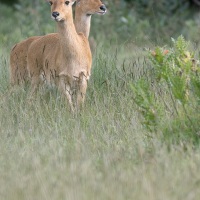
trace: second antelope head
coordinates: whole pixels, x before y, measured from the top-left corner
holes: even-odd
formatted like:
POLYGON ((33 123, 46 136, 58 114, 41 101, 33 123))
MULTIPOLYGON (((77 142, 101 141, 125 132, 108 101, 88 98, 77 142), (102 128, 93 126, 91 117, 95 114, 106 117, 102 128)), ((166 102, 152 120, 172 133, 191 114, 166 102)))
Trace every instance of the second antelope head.
POLYGON ((102 0, 77 0, 76 2, 76 6, 83 11, 82 12, 82 13, 86 13, 87 15, 100 14, 105 14, 107 10, 105 5, 100 1, 102 0))

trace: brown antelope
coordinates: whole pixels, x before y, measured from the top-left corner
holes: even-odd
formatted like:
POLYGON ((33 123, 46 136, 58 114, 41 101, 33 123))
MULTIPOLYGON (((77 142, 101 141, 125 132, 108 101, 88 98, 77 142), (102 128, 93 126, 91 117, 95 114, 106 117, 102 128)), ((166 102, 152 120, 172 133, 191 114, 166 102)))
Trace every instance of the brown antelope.
POLYGON ((27 63, 27 55, 28 49, 31 43, 35 40, 41 37, 39 36, 33 36, 19 43, 14 45, 11 51, 10 58, 10 81, 11 85, 14 85, 22 83, 28 80, 27 63))
MULTIPOLYGON (((87 37, 82 33, 77 33, 73 22, 72 7, 73 1, 71 0, 68 1, 64 0, 53 0, 49 2, 51 6, 52 18, 57 22, 58 30, 58 34, 50 34, 42 37, 34 41, 30 46, 28 50, 28 54, 27 65, 30 77, 31 77, 31 87, 32 85, 31 95, 35 92, 40 83, 44 80, 48 83, 55 83, 58 87, 66 96, 70 104, 71 110, 74 111, 74 106, 72 98, 72 94, 76 93, 76 104, 78 108, 83 104, 87 87, 87 82, 90 78, 90 74, 92 61, 92 57, 87 37)), ((99 8, 98 12, 105 13, 105 6, 99 8)), ((82 2, 87 2, 87 0, 78 0, 77 5, 82 2)), ((88 13, 89 18, 92 12, 88 13)), ((88 34, 88 30, 86 30, 87 33, 88 34)))
MULTIPOLYGON (((43 36, 34 36, 14 45, 14 46, 11 51, 10 58, 10 81, 12 85, 20 84, 21 83, 26 82, 28 81, 27 62, 27 55, 28 49, 32 42, 38 39, 43 36)), ((75 13, 75 26, 77 33, 82 32, 87 38, 89 37, 91 18, 92 15, 96 13, 99 14, 103 14, 106 12, 106 8, 104 4, 102 4, 101 0, 77 0, 76 4, 75 13)))
POLYGON ((87 38, 89 37, 91 20, 91 16, 94 14, 101 14, 101 15, 106 13, 106 8, 104 4, 99 0, 76 0, 75 17, 75 25, 77 32, 78 33, 82 32, 87 38))

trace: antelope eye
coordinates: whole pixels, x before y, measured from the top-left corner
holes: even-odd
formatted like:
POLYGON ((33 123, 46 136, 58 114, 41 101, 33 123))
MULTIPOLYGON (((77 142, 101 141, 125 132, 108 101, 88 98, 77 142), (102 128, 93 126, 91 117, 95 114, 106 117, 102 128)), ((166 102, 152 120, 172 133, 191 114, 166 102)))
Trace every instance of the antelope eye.
POLYGON ((52 1, 49 1, 49 4, 52 5, 53 4, 52 1))
POLYGON ((65 1, 65 4, 68 5, 69 5, 70 2, 69 1, 65 1))

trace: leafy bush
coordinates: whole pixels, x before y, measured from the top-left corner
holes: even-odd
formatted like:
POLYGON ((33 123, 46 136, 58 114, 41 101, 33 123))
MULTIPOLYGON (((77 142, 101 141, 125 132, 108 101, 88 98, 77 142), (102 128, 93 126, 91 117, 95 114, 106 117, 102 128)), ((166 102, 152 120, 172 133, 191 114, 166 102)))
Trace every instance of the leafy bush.
POLYGON ((155 131, 156 129, 155 130, 157 123, 157 119, 156 115, 157 115, 156 111, 158 111, 158 105, 156 105, 156 101, 155 97, 151 91, 150 88, 150 86, 146 80, 142 78, 136 83, 138 84, 131 85, 131 87, 133 91, 135 96, 134 101, 135 103, 138 107, 140 112, 144 118, 143 124, 147 129, 151 131, 155 131))
POLYGON ((173 124, 175 129, 177 129, 177 121, 179 124, 180 131, 187 130, 186 136, 191 135, 195 136, 192 139, 196 138, 199 132, 199 127, 198 123, 199 119, 199 114, 195 111, 200 108, 200 71, 199 60, 195 59, 194 52, 189 51, 189 43, 181 36, 176 40, 172 39, 173 44, 172 48, 166 48, 156 47, 155 51, 151 52, 149 57, 152 64, 153 76, 153 83, 149 83, 146 79, 140 80, 131 86, 133 89, 135 97, 135 102, 138 107, 138 111, 143 115, 145 125, 152 130, 152 125, 155 128, 161 125, 164 127, 163 131, 167 136, 173 129, 173 124), (172 123, 165 128, 167 114, 169 116, 169 120, 172 123), (162 115, 164 120, 164 123, 162 120, 162 115))
POLYGON ((194 59, 194 52, 190 52, 188 51, 188 47, 189 43, 185 41, 185 40, 181 35, 176 41, 172 39, 173 43, 173 47, 169 50, 162 50, 164 49, 158 47, 152 52, 152 56, 150 58, 153 64, 155 71, 155 75, 157 82, 163 81, 163 79, 166 83, 171 89, 173 95, 175 99, 179 101, 182 105, 186 104, 189 101, 190 97, 189 98, 190 93, 189 91, 192 86, 191 80, 195 81, 194 82, 198 81, 200 69, 197 65, 200 62, 194 59))

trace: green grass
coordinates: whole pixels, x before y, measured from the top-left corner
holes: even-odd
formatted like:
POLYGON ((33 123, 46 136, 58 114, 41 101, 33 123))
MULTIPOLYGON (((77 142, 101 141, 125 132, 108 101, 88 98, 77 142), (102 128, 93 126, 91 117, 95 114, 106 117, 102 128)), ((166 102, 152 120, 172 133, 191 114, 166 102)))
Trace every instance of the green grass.
POLYGON ((98 47, 94 60, 92 77, 89 85, 85 107, 83 111, 75 117, 70 114, 64 101, 55 89, 43 89, 34 98, 32 102, 27 101, 30 87, 20 87, 9 93, 8 70, 9 64, 8 59, 9 53, 1 54, 0 97, 0 186, 0 199, 11 200, 36 199, 40 200, 47 199, 103 199, 134 199, 141 200, 148 199, 152 200, 200 199, 199 189, 200 183, 200 159, 199 148, 189 141, 187 143, 181 142, 176 145, 171 142, 164 143, 162 133, 151 133, 144 129, 141 118, 137 114, 133 100, 133 92, 126 80, 134 82, 145 70, 144 58, 145 54, 138 46, 133 52, 122 53, 126 47, 111 48, 106 50, 102 47, 98 47), (136 65, 129 64, 137 59, 136 65), (134 76, 129 75, 134 72, 134 76))
MULTIPOLYGON (((93 29, 92 35, 95 36, 98 45, 93 57, 93 67, 91 79, 89 82, 85 106, 82 112, 74 116, 68 111, 67 104, 55 88, 42 88, 31 101, 28 100, 30 87, 17 87, 12 90, 9 85, 9 52, 12 45, 28 36, 40 33, 53 31, 53 27, 45 21, 48 16, 46 12, 44 21, 37 16, 36 23, 28 21, 34 16, 31 12, 29 18, 20 17, 20 12, 14 13, 17 25, 15 26, 15 21, 7 18, 11 21, 2 20, 0 38, 0 200, 51 200, 88 200, 92 199, 99 200, 122 200, 126 199, 135 200, 200 200, 200 151, 197 133, 188 134, 188 128, 190 124, 187 119, 183 118, 174 119, 172 102, 168 93, 163 92, 162 96, 171 111, 159 119, 159 124, 156 131, 150 131, 145 128, 143 119, 139 112, 134 100, 134 93, 131 87, 141 76, 152 82, 151 71, 152 67, 149 62, 144 48, 154 48, 155 45, 146 33, 141 33, 142 23, 137 26, 137 21, 135 21, 134 40, 119 43, 115 40, 106 39, 100 34, 103 32, 107 33, 109 29, 94 24, 105 24, 107 28, 113 20, 109 21, 110 13, 105 19, 94 17, 93 24, 100 29, 93 29), (136 42, 137 38, 142 38, 142 46, 141 39, 136 42)), ((2 9, 6 17, 12 14, 12 9, 2 9)), ((192 105, 190 116, 197 116, 194 109, 196 106, 192 105)), ((38 8, 35 13, 39 16, 43 14, 43 10, 38 8)), ((120 29, 120 17, 116 22, 117 28, 120 29)), ((162 84, 155 89, 162 90, 162 84)), ((26 15, 30 10, 22 10, 26 15)), ((163 101, 157 106, 164 105, 163 101)), ((117 17, 117 12, 112 15, 117 17)), ((200 51, 196 47, 196 52, 200 51)), ((198 119, 194 122, 198 123, 198 119)))

